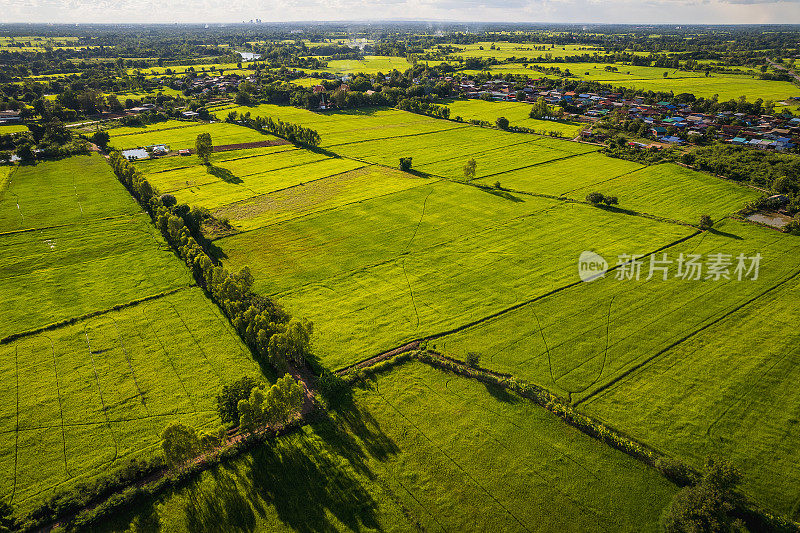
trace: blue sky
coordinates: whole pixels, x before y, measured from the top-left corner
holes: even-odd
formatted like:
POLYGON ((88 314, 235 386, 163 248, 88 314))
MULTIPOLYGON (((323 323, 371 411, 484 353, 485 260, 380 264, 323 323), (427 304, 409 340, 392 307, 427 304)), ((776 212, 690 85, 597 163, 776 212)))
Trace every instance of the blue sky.
POLYGON ((712 24, 800 23, 800 0, 783 1, 757 0, 499 0, 227 0, 223 2, 216 0, 1 0, 0 22, 207 22, 237 22, 258 18, 264 21, 335 20, 374 20, 401 19, 486 22, 491 21, 532 22, 712 24))

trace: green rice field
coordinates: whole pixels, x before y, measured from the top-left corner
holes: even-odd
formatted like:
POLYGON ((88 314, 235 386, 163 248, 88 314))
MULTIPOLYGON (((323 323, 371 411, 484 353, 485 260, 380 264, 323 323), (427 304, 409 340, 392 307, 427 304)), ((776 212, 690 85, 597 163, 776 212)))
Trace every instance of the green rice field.
POLYGON ((21 510, 30 510, 55 492, 103 474, 131 459, 145 459, 160 453, 160 432, 170 421, 179 420, 198 428, 214 428, 218 422, 214 398, 221 386, 246 374, 259 375, 261 371, 217 307, 194 284, 191 274, 113 174, 103 158, 95 154, 17 167, 4 167, 0 188, 0 246, 5 253, 0 272, 0 291, 5 303, 0 310, 0 376, 7 385, 0 394, 0 498, 21 510))
POLYGON ((563 122, 540 120, 529 118, 531 104, 523 102, 492 102, 476 99, 468 100, 453 100, 444 102, 450 109, 452 118, 459 116, 466 120, 474 119, 494 123, 500 116, 508 119, 511 126, 524 127, 543 133, 558 132, 561 136, 573 138, 583 129, 584 125, 579 123, 563 122))

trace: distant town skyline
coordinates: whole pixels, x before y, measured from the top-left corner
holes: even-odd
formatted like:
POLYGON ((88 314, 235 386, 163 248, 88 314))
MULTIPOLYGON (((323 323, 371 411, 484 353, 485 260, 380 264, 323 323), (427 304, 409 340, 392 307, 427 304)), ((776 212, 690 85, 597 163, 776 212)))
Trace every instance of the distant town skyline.
POLYGON ((5 0, 0 22, 63 23, 236 23, 258 19, 265 23, 300 21, 355 21, 428 20, 432 22, 477 22, 607 23, 656 24, 800 24, 800 0, 646 0, 642 1, 620 0, 397 0, 275 0, 269 3, 258 0, 231 0, 225 3, 206 0, 5 0))

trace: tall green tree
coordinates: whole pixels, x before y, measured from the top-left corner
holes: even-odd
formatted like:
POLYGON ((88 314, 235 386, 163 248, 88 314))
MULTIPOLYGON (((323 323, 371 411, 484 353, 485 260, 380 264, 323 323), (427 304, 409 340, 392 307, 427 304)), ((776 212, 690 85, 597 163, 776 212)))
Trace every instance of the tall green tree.
POLYGON ((477 163, 474 158, 470 158, 466 163, 463 169, 464 173, 464 176, 467 181, 471 181, 475 178, 477 166, 477 163))
POLYGON ((252 390, 249 399, 239 401, 238 407, 240 427, 252 431, 256 426, 264 424, 271 426, 284 425, 300 412, 305 399, 305 390, 291 375, 286 374, 273 385, 267 389, 263 387, 257 387, 252 390))
POLYGON ((213 149, 212 139, 210 133, 206 133, 202 133, 197 136, 195 146, 196 153, 201 160, 207 165, 213 149))
POLYGON ((167 462, 173 465, 178 465, 193 457, 200 450, 200 441, 194 428, 173 421, 162 433, 162 446, 167 462))

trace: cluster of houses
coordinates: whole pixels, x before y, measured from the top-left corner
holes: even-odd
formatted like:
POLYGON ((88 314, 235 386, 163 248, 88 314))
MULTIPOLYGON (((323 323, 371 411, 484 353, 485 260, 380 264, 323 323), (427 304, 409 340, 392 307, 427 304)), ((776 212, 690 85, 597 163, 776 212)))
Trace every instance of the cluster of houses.
MULTIPOLYGON (((705 135, 712 127, 716 136, 722 141, 737 145, 745 145, 765 150, 787 151, 800 143, 800 118, 793 118, 782 115, 750 115, 728 111, 715 114, 694 113, 688 104, 675 104, 665 101, 647 105, 642 97, 626 98, 621 94, 609 92, 597 93, 578 93, 571 91, 550 90, 536 85, 537 80, 529 80, 523 91, 527 102, 536 102, 540 97, 552 105, 564 105, 580 111, 573 117, 589 122, 593 122, 616 110, 624 118, 633 120, 640 119, 647 125, 650 136, 662 143, 680 144, 693 135, 705 135)), ((487 94, 494 100, 505 101, 518 101, 514 84, 501 79, 494 80, 478 85, 472 80, 455 80, 444 78, 451 81, 461 94, 468 98, 480 98, 487 94)))

